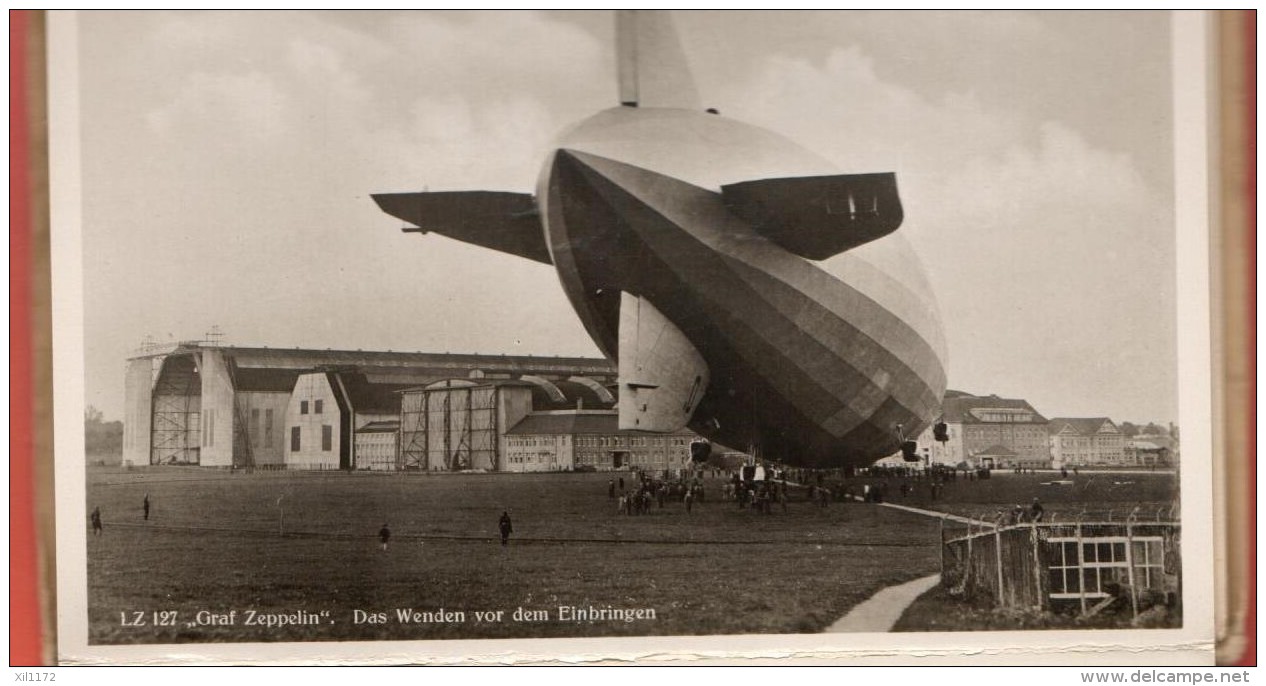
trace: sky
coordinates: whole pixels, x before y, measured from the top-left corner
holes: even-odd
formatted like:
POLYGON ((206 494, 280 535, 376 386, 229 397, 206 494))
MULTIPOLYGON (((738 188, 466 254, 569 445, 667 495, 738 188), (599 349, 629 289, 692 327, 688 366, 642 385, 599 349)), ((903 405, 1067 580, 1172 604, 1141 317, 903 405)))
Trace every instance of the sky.
MULTIPOLYGON (((148 335, 161 343, 200 338, 216 324, 229 344, 344 349, 598 355, 568 304, 552 267, 433 236, 401 233, 402 223, 378 211, 370 193, 448 190, 531 191, 552 141, 566 126, 617 103, 612 13, 590 12, 83 13, 78 20, 83 207, 86 401, 113 420, 122 417, 124 362, 148 335)), ((948 339, 950 388, 1028 399, 1045 416, 1108 416, 1120 422, 1177 419, 1173 148, 1169 21, 1165 13, 947 12, 680 12, 674 18, 704 104, 736 119, 771 129, 837 163, 843 172, 896 171, 906 217, 900 229, 920 253, 937 296, 948 339)))

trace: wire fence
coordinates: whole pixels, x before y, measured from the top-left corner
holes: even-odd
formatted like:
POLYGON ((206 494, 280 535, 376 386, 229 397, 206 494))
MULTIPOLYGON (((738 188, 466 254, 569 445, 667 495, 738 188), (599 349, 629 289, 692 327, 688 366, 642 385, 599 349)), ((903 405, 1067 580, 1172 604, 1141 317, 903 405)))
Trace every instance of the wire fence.
POLYGON ((1171 513, 1165 507, 1158 518, 1140 518, 1141 511, 1089 518, 1078 517, 1036 521, 1017 521, 1003 514, 992 520, 943 521, 941 536, 942 584, 953 595, 961 596, 977 604, 1006 608, 1069 611, 1090 616, 1113 607, 1136 615, 1161 603, 1171 608, 1180 598, 1181 546, 1181 522, 1165 517, 1171 513))

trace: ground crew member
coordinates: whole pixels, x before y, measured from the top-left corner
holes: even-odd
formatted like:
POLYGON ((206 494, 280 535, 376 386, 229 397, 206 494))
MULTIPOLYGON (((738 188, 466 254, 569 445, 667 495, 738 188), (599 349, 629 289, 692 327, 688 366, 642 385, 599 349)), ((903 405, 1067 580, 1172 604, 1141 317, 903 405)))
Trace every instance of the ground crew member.
POLYGON ((508 543, 508 539, 513 530, 511 519, 507 512, 503 511, 503 512, 499 520, 499 527, 501 538, 501 545, 505 547, 508 543))
POLYGON ((388 548, 388 544, 391 534, 389 529, 387 523, 384 523, 378 534, 381 544, 381 549, 385 552, 388 548))
POLYGON ((148 520, 150 512, 150 502, 149 498, 148 493, 145 493, 143 500, 143 516, 144 520, 148 520))
POLYGON ((101 517, 100 508, 96 507, 91 514, 91 524, 94 535, 100 535, 103 529, 101 517))

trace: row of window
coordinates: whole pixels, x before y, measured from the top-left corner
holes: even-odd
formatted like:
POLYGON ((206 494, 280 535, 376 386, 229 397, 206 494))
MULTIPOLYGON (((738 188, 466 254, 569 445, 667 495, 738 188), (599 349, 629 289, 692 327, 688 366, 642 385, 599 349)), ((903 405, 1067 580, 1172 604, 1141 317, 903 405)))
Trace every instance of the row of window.
POLYGON ((1160 537, 1113 537, 1086 541, 1074 539, 1052 539, 1048 544, 1050 596, 1054 598, 1101 597, 1108 595, 1106 588, 1109 583, 1127 584, 1132 572, 1135 588, 1160 588, 1163 582, 1164 552, 1160 537))
POLYGON ((686 446, 686 438, 680 438, 633 436, 578 436, 576 440, 576 446, 593 447, 631 447, 664 446, 668 445, 677 446, 686 446))
MULTIPOLYGON (((672 454, 660 452, 652 453, 625 453, 622 458, 622 464, 649 464, 660 465, 682 463, 687 459, 684 453, 676 453, 672 454)), ((575 463, 582 464, 602 465, 611 463, 613 457, 612 453, 592 452, 577 452, 575 456, 575 463)))
MULTIPOLYGON (((312 401, 311 400, 312 414, 323 414, 323 399, 317 399, 312 401)), ((300 403, 300 414, 305 415, 309 414, 309 400, 302 400, 300 403)))
MULTIPOLYGON (((554 444, 554 438, 511 438, 507 437, 506 442, 507 446, 520 447, 527 447, 550 446, 554 444)), ((565 446, 569 437, 565 435, 560 437, 565 446)))
POLYGON ((1049 435, 1045 428, 1013 427, 969 427, 964 430, 966 438, 977 438, 1007 436, 1039 438, 1045 441, 1049 435))
POLYGON ((1097 445, 1120 448, 1123 444, 1123 440, 1119 436, 1094 438, 1086 437, 1075 437, 1057 436, 1056 445, 1089 447, 1093 445, 1097 445))
POLYGON ((972 410, 972 414, 983 421, 1016 423, 1014 422, 1029 422, 1033 420, 1033 414, 1026 411, 990 410, 972 410))
POLYGON ((1098 451, 1094 451, 1082 449, 1078 450, 1070 450, 1065 449, 1055 451, 1063 456, 1070 457, 1076 456, 1083 457, 1112 458, 1121 459, 1125 454, 1125 450, 1117 450, 1113 451, 1109 450, 1098 451))
POLYGON ((543 452, 534 454, 523 454, 507 455, 507 462, 517 464, 534 463, 558 463, 557 454, 543 452))
MULTIPOLYGON (((300 452, 302 449, 302 427, 298 426, 292 426, 291 433, 290 452, 300 452)), ((332 425, 322 425, 321 438, 321 451, 332 451, 332 425)))

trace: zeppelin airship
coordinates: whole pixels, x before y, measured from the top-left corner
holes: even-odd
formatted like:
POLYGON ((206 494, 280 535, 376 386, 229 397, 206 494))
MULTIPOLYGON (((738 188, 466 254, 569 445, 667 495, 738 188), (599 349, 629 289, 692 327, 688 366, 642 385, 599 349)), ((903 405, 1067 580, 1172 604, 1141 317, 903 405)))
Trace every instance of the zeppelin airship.
POLYGON ((619 11, 615 20, 620 103, 561 132, 542 168, 534 194, 490 191, 395 193, 373 195, 382 210, 415 226, 408 231, 436 234, 553 265, 570 302, 592 339, 617 366, 619 428, 670 433, 688 427, 704 437, 766 459, 810 467, 863 466, 894 452, 936 417, 946 386, 946 346, 935 298, 916 253, 899 231, 904 216, 894 173, 848 173, 782 136, 702 108, 668 15, 662 12, 619 11))

